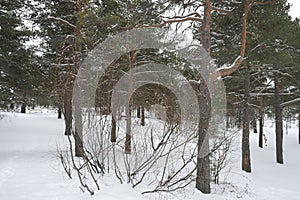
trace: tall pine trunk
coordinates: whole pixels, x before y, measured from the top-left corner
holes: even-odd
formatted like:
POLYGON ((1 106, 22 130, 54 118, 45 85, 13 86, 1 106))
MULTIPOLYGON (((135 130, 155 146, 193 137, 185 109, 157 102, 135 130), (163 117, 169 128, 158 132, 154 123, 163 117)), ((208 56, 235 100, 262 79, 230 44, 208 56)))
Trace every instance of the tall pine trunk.
POLYGON ((126 154, 130 154, 131 152, 131 141, 132 137, 131 132, 131 103, 132 105, 131 98, 131 94, 133 90, 134 79, 133 75, 133 71, 132 69, 134 68, 135 64, 136 51, 131 51, 129 54, 129 70, 130 68, 129 80, 128 97, 128 106, 124 109, 126 109, 126 128, 125 147, 125 152, 126 154))
POLYGON ((259 116, 259 147, 262 148, 263 148, 263 120, 264 116, 262 115, 264 115, 263 108, 263 98, 261 95, 260 99, 260 103, 259 116))
POLYGON ((72 129, 72 97, 70 89, 66 86, 64 97, 64 111, 65 127, 65 135, 71 135, 72 129))
POLYGON ((116 142, 116 120, 115 119, 116 115, 113 115, 111 121, 111 128, 112 126, 111 131, 111 142, 114 143, 116 142))
POLYGON ((250 75, 249 68, 247 65, 246 69, 244 83, 244 93, 245 91, 244 98, 243 118, 243 125, 242 144, 242 170, 246 171, 247 172, 251 172, 251 163, 250 154, 249 135, 249 110, 250 90, 250 75))
POLYGON ((275 113, 276 135, 276 157, 277 163, 283 164, 283 128, 282 123, 283 125, 282 118, 282 110, 280 105, 281 101, 280 94, 279 78, 277 73, 276 72, 274 76, 275 92, 275 113))
MULTIPOLYGON (((196 188, 202 192, 206 194, 211 193, 210 182, 210 162, 209 155, 202 157, 200 154, 200 149, 204 147, 204 151, 209 151, 209 147, 208 142, 203 139, 206 138, 207 131, 209 120, 210 107, 206 105, 210 105, 210 100, 209 95, 208 88, 205 86, 202 92, 204 92, 204 98, 200 98, 200 117, 198 134, 198 152, 197 161, 196 184, 196 188), (206 120, 200 119, 203 115, 206 120)), ((205 0, 204 5, 204 16, 201 29, 200 27, 201 41, 203 47, 207 52, 210 56, 210 51, 211 45, 210 40, 211 33, 210 35, 211 11, 211 4, 210 0, 205 0)))

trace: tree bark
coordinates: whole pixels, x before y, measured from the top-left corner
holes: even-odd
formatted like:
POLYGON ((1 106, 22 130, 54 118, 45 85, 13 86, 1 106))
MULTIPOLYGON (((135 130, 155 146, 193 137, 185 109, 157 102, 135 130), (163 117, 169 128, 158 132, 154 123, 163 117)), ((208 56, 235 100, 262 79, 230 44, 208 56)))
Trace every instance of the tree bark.
POLYGON ((243 125, 242 144, 242 170, 246 171, 247 172, 251 172, 251 163, 250 154, 249 135, 249 110, 250 90, 250 78, 249 67, 246 67, 245 77, 244 84, 244 91, 245 89, 244 100, 243 119, 243 125))
MULTIPOLYGON (((200 153, 201 148, 205 148, 206 151, 209 151, 209 147, 208 142, 203 139, 206 138, 207 131, 209 120, 210 107, 207 105, 210 105, 210 101, 208 89, 205 85, 203 88, 204 98, 200 98, 200 117, 198 134, 198 152, 197 161, 196 184, 196 188, 203 193, 207 194, 211 193, 210 182, 210 163, 209 154, 204 157, 201 156, 200 153), (203 115, 205 119, 200 119, 203 115)), ((210 25, 211 21, 211 0, 206 0, 204 3, 204 15, 202 27, 200 28, 201 38, 201 42, 203 47, 207 52, 210 56, 210 51, 211 45, 210 41, 211 37, 210 29, 211 29, 210 25)))
POLYGON ((200 89, 201 90, 196 92, 199 94, 200 109, 200 113, 198 133, 198 148, 197 165, 196 184, 196 188, 202 192, 202 193, 207 194, 211 192, 210 183, 211 180, 210 175, 210 168, 209 147, 209 139, 205 137, 209 134, 207 132, 209 124, 210 114, 210 103, 209 92, 207 87, 205 84, 201 84, 200 89), (204 153, 205 155, 200 155, 204 153))
POLYGON ((137 118, 141 118, 141 106, 138 106, 137 109, 137 118))
POLYGON ((58 109, 58 119, 62 119, 62 112, 60 106, 58 109))
POLYGON ((142 106, 141 109, 141 126, 145 126, 145 113, 144 106, 142 106))
POLYGON ((126 107, 126 131, 125 146, 125 152, 126 154, 130 154, 131 152, 131 113, 130 106, 129 104, 127 109, 126 107))
POLYGON ((114 143, 116 142, 116 121, 114 117, 115 116, 112 116, 111 123, 112 123, 111 134, 111 142, 114 143))
POLYGON ((260 103, 259 116, 259 147, 262 148, 263 148, 263 120, 264 116, 262 115, 264 115, 263 108, 263 98, 261 95, 260 99, 260 103))
POLYGON ((276 157, 277 163, 283 164, 283 134, 282 117, 282 110, 280 104, 281 101, 280 94, 279 78, 277 72, 274 77, 275 91, 275 115, 276 133, 276 157))
POLYGON ((72 129, 72 96, 70 91, 69 90, 68 86, 66 86, 64 97, 64 111, 65 127, 65 135, 71 135, 72 129))
POLYGON ((76 106, 75 115, 75 124, 76 122, 74 138, 75 142, 75 156, 78 157, 83 157, 84 155, 83 143, 82 136, 83 138, 82 130, 83 132, 82 123, 82 116, 81 105, 74 105, 76 106))
POLYGON ((26 111, 26 104, 24 103, 22 103, 21 108, 21 113, 24 113, 25 115, 26 111))
POLYGON ((131 51, 129 54, 129 70, 130 68, 129 76, 128 101, 128 105, 126 108, 126 129, 125 148, 125 153, 130 155, 131 151, 131 113, 131 103, 132 105, 131 98, 131 94, 133 90, 134 79, 133 74, 132 68, 133 69, 135 65, 136 51, 131 51))

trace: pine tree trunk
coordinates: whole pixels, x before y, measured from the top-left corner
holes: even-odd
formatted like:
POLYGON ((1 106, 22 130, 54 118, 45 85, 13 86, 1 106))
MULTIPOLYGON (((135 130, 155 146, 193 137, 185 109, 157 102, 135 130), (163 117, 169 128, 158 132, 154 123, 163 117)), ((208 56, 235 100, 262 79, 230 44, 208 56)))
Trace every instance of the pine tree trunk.
POLYGON ((125 152, 126 154, 130 154, 131 152, 131 114, 131 107, 132 103, 131 99, 131 95, 130 95, 133 91, 134 78, 132 69, 133 69, 135 65, 136 51, 131 51, 129 54, 129 66, 130 70, 129 75, 129 79, 128 98, 128 107, 126 107, 126 129, 125 148, 125 152))
POLYGON ((115 116, 112 116, 111 125, 112 123, 111 134, 111 141, 112 143, 116 142, 116 121, 114 117, 115 116))
POLYGON ((144 106, 142 106, 141 109, 141 126, 145 126, 145 113, 144 106))
POLYGON ((62 111, 60 107, 59 106, 58 113, 58 119, 62 119, 62 111))
MULTIPOLYGON (((75 60, 75 69, 76 71, 75 73, 76 75, 80 67, 80 57, 82 50, 81 46, 82 44, 82 37, 81 33, 83 20, 83 16, 82 13, 83 9, 84 1, 78 0, 76 2, 76 8, 78 15, 77 19, 76 20, 76 26, 74 31, 75 43, 75 51, 73 52, 75 60)), ((83 143, 82 139, 83 135, 83 129, 82 124, 83 126, 82 119, 82 108, 81 101, 77 102, 80 104, 76 105, 75 106, 75 133, 74 137, 75 141, 75 156, 79 157, 83 157, 84 155, 83 143)), ((72 95, 73 93, 71 89, 70 91, 70 99, 71 105, 70 109, 72 109, 72 95)), ((72 86, 74 85, 74 81, 73 78, 71 80, 72 86)), ((71 124, 72 122, 72 114, 71 116, 71 124)), ((82 97, 77 97, 78 100, 82 97)), ((80 95, 78 94, 73 94, 76 95, 80 95)))
POLYGON ((211 191, 210 184, 211 180, 210 175, 210 169, 209 148, 209 141, 206 137, 209 124, 210 114, 210 101, 208 89, 203 83, 201 86, 201 90, 197 92, 202 96, 199 96, 200 108, 200 117, 198 133, 198 152, 197 161, 196 188, 205 194, 209 194, 211 191))
POLYGON ((243 118, 243 125, 242 144, 242 170, 246 171, 247 172, 251 172, 251 164, 250 153, 249 134, 249 105, 250 95, 250 78, 249 67, 246 67, 246 71, 244 85, 245 94, 244 95, 244 99, 243 118))
POLYGON ((264 114, 263 111, 263 97, 260 97, 260 102, 259 117, 259 147, 262 148, 263 148, 263 117, 264 119, 263 114, 264 114))
POLYGON ((78 157, 83 157, 84 154, 82 136, 83 138, 82 130, 83 132, 82 123, 82 112, 80 102, 77 103, 79 104, 75 104, 75 132, 74 136, 75 144, 75 156, 78 157))
POLYGON ((24 103, 22 103, 21 108, 21 113, 24 113, 25 115, 26 111, 26 104, 24 103))
MULTIPOLYGON (((200 101, 200 117, 198 134, 198 154, 197 161, 196 184, 196 188, 202 192, 206 194, 211 193, 210 182, 210 164, 209 155, 205 156, 206 157, 201 157, 200 153, 200 149, 204 147, 206 151, 209 151, 208 141, 203 141, 207 133, 209 114, 210 113, 209 108, 206 103, 210 103, 209 96, 208 88, 206 86, 203 88, 204 92, 204 98, 202 98, 202 102, 200 101), (203 117, 208 119, 202 121, 201 116, 205 116, 203 117)), ((204 5, 204 16, 201 28, 200 27, 201 38, 201 42, 203 47, 207 52, 210 56, 210 51, 211 45, 210 41, 211 37, 210 31, 211 27, 210 28, 211 18, 211 4, 210 0, 205 0, 204 5)))
POLYGON ((26 111, 26 93, 24 93, 23 96, 23 101, 21 107, 21 113, 24 113, 25 115, 26 111))
POLYGON ((277 163, 283 164, 283 135, 282 118, 282 110, 280 105, 281 101, 280 94, 280 90, 278 74, 275 74, 274 78, 275 90, 275 115, 276 133, 276 157, 277 163))
POLYGON ((141 106, 138 106, 137 109, 137 118, 141 118, 141 106))
POLYGON ((71 135, 72 129, 72 97, 71 93, 68 88, 66 88, 64 98, 64 111, 65 127, 65 135, 71 135))
POLYGON ((253 130, 253 133, 258 133, 257 128, 257 122, 255 114, 255 113, 253 110, 251 117, 252 115, 251 120, 251 122, 253 130))
POLYGON ((131 152, 131 113, 130 106, 129 104, 127 109, 126 107, 126 131, 125 146, 125 152, 126 154, 130 154, 131 152))

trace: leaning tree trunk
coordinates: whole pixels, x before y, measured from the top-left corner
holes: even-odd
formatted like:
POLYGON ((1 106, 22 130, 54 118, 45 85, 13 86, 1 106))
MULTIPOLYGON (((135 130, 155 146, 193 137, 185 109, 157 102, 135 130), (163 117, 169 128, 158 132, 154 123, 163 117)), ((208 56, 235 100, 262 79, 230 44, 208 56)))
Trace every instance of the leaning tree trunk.
POLYGON ((281 102, 280 93, 279 78, 277 72, 274 77, 275 91, 275 115, 276 133, 276 157, 277 163, 283 164, 283 128, 282 123, 283 125, 282 118, 282 111, 280 103, 281 102))
POLYGON ((243 125, 242 144, 242 170, 246 171, 247 172, 251 172, 251 164, 250 153, 249 134, 249 110, 250 90, 250 76, 249 67, 246 67, 245 77, 244 82, 244 88, 245 92, 244 97, 243 119, 243 125))

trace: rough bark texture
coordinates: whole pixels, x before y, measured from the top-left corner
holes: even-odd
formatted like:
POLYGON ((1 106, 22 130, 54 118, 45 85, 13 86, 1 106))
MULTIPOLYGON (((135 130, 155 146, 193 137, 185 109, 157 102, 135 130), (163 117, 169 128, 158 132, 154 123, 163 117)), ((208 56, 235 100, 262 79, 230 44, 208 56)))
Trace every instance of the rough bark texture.
MULTIPOLYGON (((81 33, 83 20, 83 17, 81 12, 83 11, 83 6, 84 2, 80 0, 77 0, 76 4, 76 8, 78 13, 78 17, 76 22, 76 26, 74 31, 75 41, 75 50, 74 55, 75 61, 76 73, 77 75, 77 72, 80 67, 80 62, 81 58, 80 58, 82 50, 81 46, 82 44, 82 37, 81 33)), ((83 137, 82 116, 82 106, 80 101, 79 105, 75 105, 75 125, 76 123, 74 139, 75 139, 75 156, 79 157, 83 157, 84 153, 82 137, 83 137)), ((73 83, 70 85, 74 85, 74 81, 72 77, 71 82, 73 83)), ((72 91, 71 89, 71 93, 72 95, 72 91)))
MULTIPOLYGON (((211 193, 210 182, 210 164, 209 155, 202 157, 200 154, 200 148, 208 148, 208 141, 204 141, 207 131, 209 120, 210 107, 208 106, 210 102, 208 89, 205 85, 202 90, 200 89, 201 92, 204 92, 202 97, 199 98, 200 106, 200 116, 198 142, 198 154, 197 161, 196 184, 196 188, 202 192, 206 194, 211 193), (205 119, 201 119, 202 116, 205 119)), ((204 49, 205 49, 209 55, 211 46, 210 39, 211 35, 210 32, 211 26, 210 28, 211 18, 211 4, 210 0, 206 0, 204 3, 204 15, 202 27, 200 28, 201 38, 201 42, 204 49)))
POLYGON ((279 79, 278 74, 275 74, 274 78, 275 90, 275 115, 276 133, 276 157, 277 163, 283 164, 283 134, 282 117, 282 110, 280 104, 281 101, 280 94, 279 79))
POLYGON ((78 157, 83 157, 84 155, 83 143, 82 138, 83 134, 82 133, 83 129, 82 128, 82 119, 81 108, 80 106, 76 108, 75 113, 76 117, 75 118, 75 123, 76 123, 74 136, 75 142, 75 156, 78 157))
POLYGON ((196 91, 199 95, 200 111, 200 117, 198 133, 198 148, 197 167, 196 188, 200 190, 203 193, 207 194, 211 192, 210 183, 211 180, 210 175, 210 169, 209 148, 209 141, 206 137, 208 133, 207 132, 209 124, 210 114, 211 109, 210 107, 210 103, 209 92, 207 87, 205 84, 201 84, 200 87, 200 91, 196 91), (208 154, 204 156, 203 157, 203 153, 208 154))
POLYGON ((247 172, 251 172, 251 163, 250 154, 249 135, 249 111, 250 87, 250 80, 249 67, 247 67, 246 70, 244 84, 244 88, 245 92, 244 97, 243 119, 243 125, 242 144, 242 170, 246 171, 247 172))

